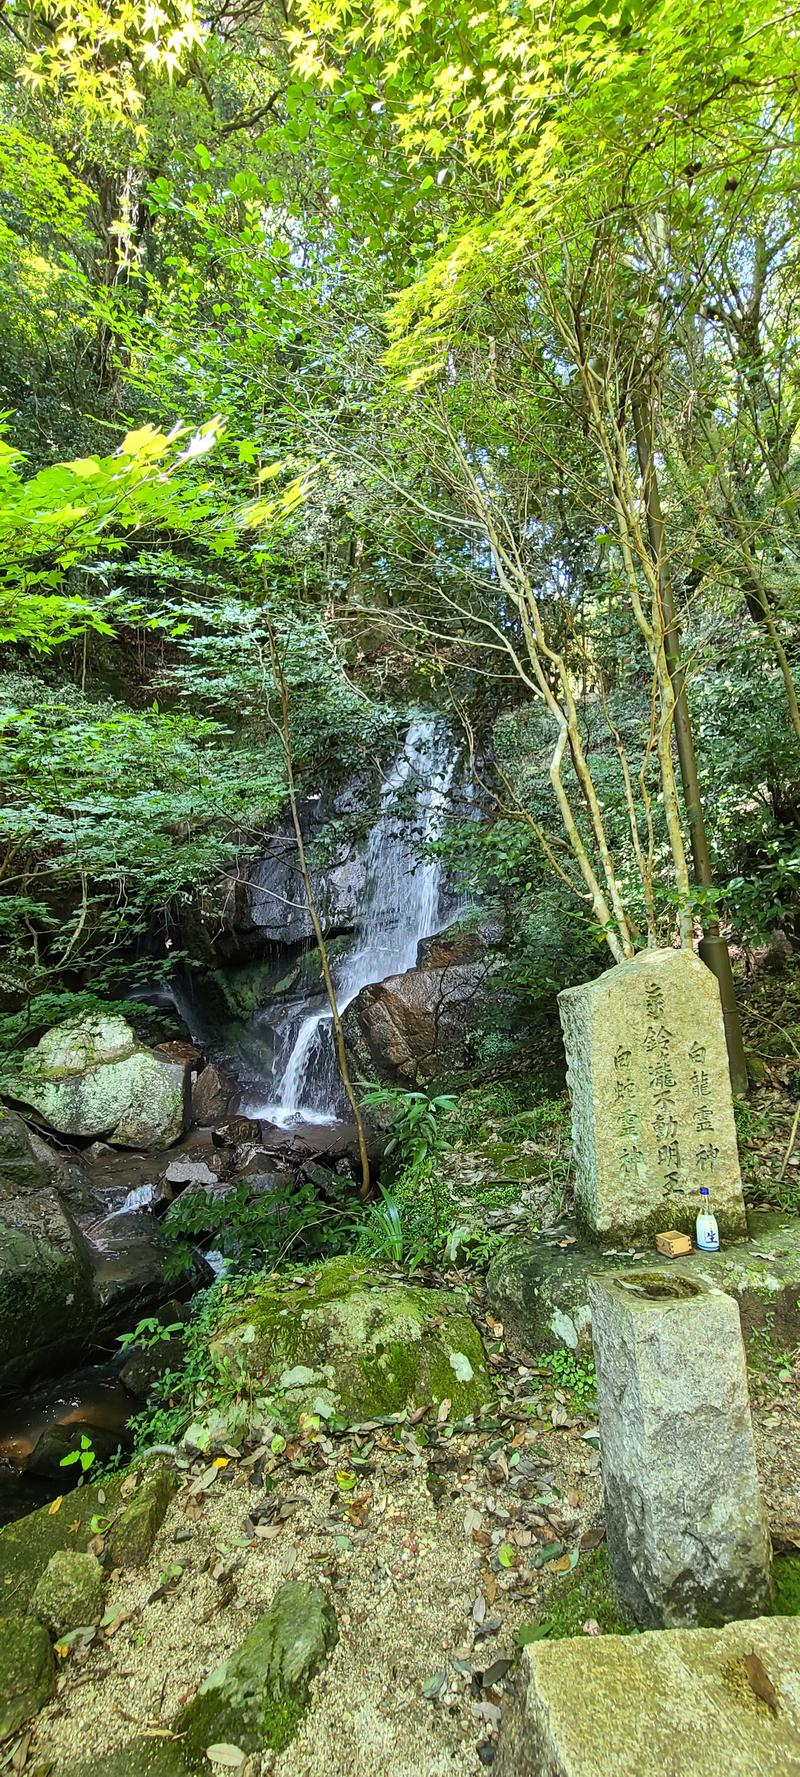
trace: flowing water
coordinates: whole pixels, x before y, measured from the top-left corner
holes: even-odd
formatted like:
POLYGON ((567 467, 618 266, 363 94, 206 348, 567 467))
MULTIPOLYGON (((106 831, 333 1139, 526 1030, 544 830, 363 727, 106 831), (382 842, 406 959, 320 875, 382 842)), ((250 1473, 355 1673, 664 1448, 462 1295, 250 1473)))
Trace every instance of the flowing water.
MULTIPOLYGON (((426 846, 440 836, 459 753, 449 736, 444 737, 434 718, 420 718, 410 726, 403 749, 384 782, 378 819, 366 844, 364 882, 356 932, 350 950, 332 965, 337 1005, 341 1013, 365 986, 414 967, 419 941, 433 934, 442 923, 443 873, 440 861, 424 854, 426 846), (408 795, 413 796, 413 810, 408 812, 408 795)), ((342 1086, 334 1046, 331 1008, 327 999, 259 1014, 265 1037, 271 1037, 274 1057, 270 1078, 261 1090, 251 1090, 246 1113, 286 1127, 298 1122, 335 1121, 342 1108, 342 1086)))

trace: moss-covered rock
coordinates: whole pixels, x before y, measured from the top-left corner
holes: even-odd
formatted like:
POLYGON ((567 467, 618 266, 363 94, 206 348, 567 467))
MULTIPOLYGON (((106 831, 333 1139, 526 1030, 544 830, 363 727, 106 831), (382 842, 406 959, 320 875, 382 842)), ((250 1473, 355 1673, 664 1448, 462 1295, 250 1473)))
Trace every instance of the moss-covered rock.
POLYGON ((67 1549, 57 1551, 51 1558, 36 1585, 31 1602, 31 1612, 56 1639, 78 1628, 99 1621, 103 1607, 103 1572, 95 1554, 67 1549))
POLYGON ((110 1564, 115 1567, 137 1567, 143 1565, 149 1558, 154 1542, 179 1483, 179 1478, 175 1472, 167 1469, 157 1469, 145 1475, 140 1482, 136 1493, 128 1502, 111 1527, 108 1543, 108 1553, 110 1564))
POLYGON ((475 1414, 493 1395, 482 1341, 459 1294, 396 1282, 346 1257, 327 1261, 302 1284, 267 1281, 221 1331, 212 1348, 219 1361, 235 1362, 265 1385, 280 1388, 291 1404, 328 1415, 340 1412, 355 1420, 379 1417, 410 1407, 450 1399, 455 1419, 475 1414))
POLYGON ((85 1551, 96 1533, 98 1523, 103 1524, 113 1517, 120 1504, 121 1480, 117 1477, 104 1483, 82 1487, 62 1501, 59 1507, 45 1506, 21 1519, 0 1528, 0 1612, 5 1601, 19 1611, 28 1608, 37 1584, 53 1555, 59 1550, 65 1549, 85 1551))
MULTIPOLYGON (((179 1743, 141 1736, 134 1739, 110 1753, 94 1757, 86 1761, 59 1767, 53 1777, 186 1777, 186 1767, 180 1756, 179 1743)), ((207 1770, 210 1777, 211 1767, 206 1760, 207 1770)))
POLYGON ((338 1640, 335 1612, 321 1589, 301 1582, 286 1582, 277 1592, 268 1610, 233 1655, 209 1675, 192 1701, 181 1712, 173 1726, 180 1737, 181 1755, 191 1771, 208 1772, 207 1747, 215 1743, 232 1743, 248 1754, 266 1750, 282 1751, 294 1737, 308 1705, 310 1681, 338 1640))
POLYGON ((48 1634, 42 1625, 30 1618, 7 1617, 0 1620, 0 1742, 16 1731, 48 1701, 54 1686, 54 1661, 48 1634))

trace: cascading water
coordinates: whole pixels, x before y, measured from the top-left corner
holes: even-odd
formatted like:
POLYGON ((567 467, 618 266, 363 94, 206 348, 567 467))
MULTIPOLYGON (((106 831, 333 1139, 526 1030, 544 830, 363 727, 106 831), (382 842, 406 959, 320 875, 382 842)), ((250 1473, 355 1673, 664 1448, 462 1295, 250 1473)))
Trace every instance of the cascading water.
MULTIPOLYGON (((368 840, 365 857, 365 879, 354 945, 333 967, 337 1006, 342 1012, 363 987, 414 967, 419 941, 435 932, 441 921, 443 877, 441 862, 424 854, 426 845, 439 836, 458 758, 457 749, 432 718, 420 718, 410 726, 404 748, 387 777, 382 791, 380 814, 368 840), (410 816, 399 809, 405 787, 416 784, 415 812, 410 816)), ((335 1052, 330 1005, 326 1000, 305 1011, 296 1007, 286 1013, 282 1027, 274 1028, 275 1052, 271 1081, 261 1098, 251 1095, 247 1113, 285 1126, 297 1122, 333 1121, 341 1109, 342 1086, 335 1052)))

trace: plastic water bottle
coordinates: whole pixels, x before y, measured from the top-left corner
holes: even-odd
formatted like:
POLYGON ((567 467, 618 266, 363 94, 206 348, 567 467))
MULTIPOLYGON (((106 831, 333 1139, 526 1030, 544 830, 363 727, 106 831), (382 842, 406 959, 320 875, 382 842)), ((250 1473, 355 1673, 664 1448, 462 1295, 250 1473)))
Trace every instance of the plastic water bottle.
POLYGON ((718 1224, 711 1208, 709 1191, 708 1187, 700 1187, 700 1209, 696 1221, 696 1241, 697 1249, 704 1252, 715 1253, 720 1251, 718 1224))

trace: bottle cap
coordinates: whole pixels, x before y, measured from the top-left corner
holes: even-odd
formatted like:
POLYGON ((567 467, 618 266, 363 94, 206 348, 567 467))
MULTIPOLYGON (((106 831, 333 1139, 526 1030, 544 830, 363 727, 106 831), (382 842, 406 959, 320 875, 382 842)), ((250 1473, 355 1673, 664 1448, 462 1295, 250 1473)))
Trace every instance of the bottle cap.
POLYGON ((700 1195, 706 1197, 709 1195, 708 1187, 700 1187, 700 1195))

